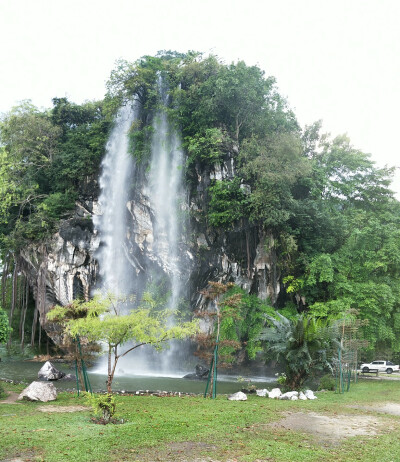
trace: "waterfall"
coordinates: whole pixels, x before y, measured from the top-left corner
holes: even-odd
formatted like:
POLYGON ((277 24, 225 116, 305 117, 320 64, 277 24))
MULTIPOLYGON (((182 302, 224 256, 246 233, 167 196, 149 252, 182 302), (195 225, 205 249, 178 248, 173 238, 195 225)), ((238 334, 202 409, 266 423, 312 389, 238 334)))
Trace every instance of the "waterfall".
POLYGON ((129 143, 128 132, 136 116, 135 106, 125 105, 118 112, 113 129, 106 146, 106 153, 102 163, 102 173, 99 180, 100 188, 99 204, 100 208, 100 214, 94 217, 94 226, 99 232, 101 244, 96 256, 98 261, 102 288, 103 292, 111 292, 117 295, 129 294, 131 287, 131 268, 124 254, 124 243, 127 233, 127 209, 128 193, 135 167, 133 159, 128 150, 129 143))
MULTIPOLYGON (((154 252, 164 263, 169 278, 171 295, 168 304, 168 308, 177 308, 182 289, 181 266, 182 268, 181 254, 179 246, 179 239, 183 234, 183 215, 181 210, 184 200, 184 192, 182 184, 182 175, 183 153, 180 147, 180 142, 176 129, 168 122, 166 111, 161 109, 157 112, 153 122, 153 133, 151 147, 151 163, 149 179, 149 198, 151 206, 155 213, 154 234, 154 252)), ((161 76, 159 76, 158 86, 164 109, 168 104, 168 100, 161 76)))
MULTIPOLYGON (((166 308, 176 309, 184 292, 182 278, 185 255, 183 244, 184 238, 184 213, 185 194, 182 175, 184 158, 177 131, 168 120, 166 109, 168 102, 167 92, 160 76, 158 82, 158 89, 163 106, 154 114, 152 125, 153 133, 151 140, 151 157, 147 173, 138 176, 145 179, 144 183, 134 185, 137 189, 133 197, 129 197, 135 170, 144 167, 135 165, 135 161, 128 151, 129 143, 128 131, 137 118, 139 111, 136 104, 122 107, 117 115, 115 124, 106 147, 106 154, 102 163, 99 204, 101 209, 101 215, 97 216, 94 223, 100 238, 100 247, 97 255, 102 291, 109 291, 121 295, 134 293, 140 295, 145 290, 148 283, 164 282, 168 292, 166 308), (143 229, 146 225, 146 236, 152 235, 151 245, 141 246, 138 237, 143 229), (139 260, 144 263, 139 269, 131 263, 139 260)), ((119 363, 119 372, 146 375, 167 375, 178 368, 172 364, 177 354, 177 346, 172 341, 170 349, 160 354, 153 352, 152 348, 146 346, 123 358, 119 363)), ((173 323, 172 315, 169 322, 173 323)), ((100 367, 105 370, 105 364, 100 367)))

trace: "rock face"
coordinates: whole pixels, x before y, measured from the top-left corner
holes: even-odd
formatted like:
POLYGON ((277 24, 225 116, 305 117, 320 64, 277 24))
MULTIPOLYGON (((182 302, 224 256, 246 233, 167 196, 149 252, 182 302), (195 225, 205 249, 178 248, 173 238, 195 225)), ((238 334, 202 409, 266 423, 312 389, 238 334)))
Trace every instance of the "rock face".
MULTIPOLYGON (((188 217, 185 236, 178 236, 180 258, 179 277, 185 290, 184 297, 189 299, 192 309, 207 309, 209 302, 200 292, 210 280, 224 283, 233 282, 248 292, 276 303, 280 290, 280 276, 276 247, 273 235, 263 232, 247 223, 239 223, 228 231, 208 227, 206 219, 206 212, 209 199, 208 187, 213 179, 232 179, 235 175, 234 152, 238 150, 233 146, 226 153, 224 160, 213 167, 196 165, 194 178, 190 178, 187 194, 187 203, 182 206, 182 213, 188 217)), ((44 244, 34 244, 22 250, 20 268, 27 277, 35 300, 40 322, 48 334, 58 344, 60 340, 60 334, 54 324, 46 322, 46 313, 55 304, 69 304, 77 295, 86 299, 99 280, 99 269, 95 254, 100 245, 100 239, 92 224, 92 217, 100 213, 97 201, 97 194, 95 190, 92 196, 77 202, 74 215, 69 219, 63 221, 58 232, 44 244)), ((124 248, 126 258, 129 262, 136 287, 145 287, 154 274, 169 274, 171 270, 167 255, 154 252, 154 230, 156 218, 149 201, 146 172, 138 167, 126 206, 128 211, 127 233, 124 248)), ((242 185, 245 192, 248 185, 242 185)), ((202 327, 207 330, 207 324, 202 327)))
POLYGON ((51 362, 47 361, 38 372, 38 377, 40 380, 44 380, 49 381, 58 380, 62 378, 66 375, 64 372, 57 370, 51 362))
POLYGON ((51 237, 46 243, 32 245, 23 249, 20 254, 19 263, 21 270, 27 278, 34 298, 36 302, 36 310, 41 324, 45 329, 47 333, 57 344, 60 340, 59 333, 55 325, 46 321, 46 314, 51 307, 57 304, 64 305, 70 303, 76 297, 88 298, 91 289, 96 281, 97 265, 94 255, 99 245, 99 240, 93 228, 90 213, 95 213, 97 205, 95 201, 89 201, 83 205, 78 202, 74 216, 62 222, 58 232, 51 237))
POLYGON ((17 400, 27 399, 25 400, 47 402, 56 400, 57 396, 56 389, 52 383, 34 381, 26 388, 22 392, 19 396, 17 400))

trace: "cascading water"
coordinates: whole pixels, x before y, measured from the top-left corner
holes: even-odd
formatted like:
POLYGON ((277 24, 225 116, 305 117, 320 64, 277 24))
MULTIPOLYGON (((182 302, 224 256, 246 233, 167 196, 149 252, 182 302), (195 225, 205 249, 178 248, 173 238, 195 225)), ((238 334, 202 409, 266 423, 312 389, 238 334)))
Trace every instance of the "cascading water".
MULTIPOLYGON (((160 110, 156 115, 153 123, 152 152, 149 185, 149 198, 151 206, 155 213, 154 234, 154 252, 164 263, 170 284, 170 295, 168 303, 169 308, 177 308, 182 290, 182 280, 180 275, 182 264, 179 246, 179 238, 183 235, 182 216, 179 212, 184 200, 184 194, 182 184, 182 175, 183 153, 180 148, 180 144, 177 132, 168 121, 166 111, 160 110)), ((163 105, 167 108, 168 100, 162 78, 159 77, 158 86, 163 105)))
MULTIPOLYGON (((98 254, 102 291, 109 291, 121 295, 134 293, 140 295, 146 288, 146 283, 165 281, 168 293, 166 308, 176 309, 183 294, 182 270, 185 253, 182 244, 184 235, 182 210, 185 199, 182 177, 183 154, 176 129, 169 123, 165 109, 168 103, 167 94, 161 77, 158 79, 158 89, 164 108, 157 111, 153 118, 153 134, 151 142, 151 158, 146 181, 141 186, 142 205, 147 204, 151 221, 149 233, 152 237, 151 243, 146 250, 148 254, 148 267, 133 267, 132 261, 144 260, 133 253, 143 251, 136 246, 129 246, 128 238, 134 231, 129 228, 128 211, 135 208, 129 195, 136 167, 133 158, 128 152, 129 144, 128 131, 138 116, 136 104, 132 107, 124 106, 117 115, 115 127, 111 133, 102 167, 100 182, 101 193, 99 199, 102 215, 98 216, 94 222, 99 234, 101 244, 98 254)), ((144 375, 173 375, 170 371, 178 369, 172 363, 179 347, 172 342, 171 347, 160 355, 148 347, 143 347, 120 360, 119 365, 120 372, 144 375)), ((130 227, 135 228, 135 223, 131 223, 130 227)), ((131 213, 131 219, 136 214, 131 213)))
POLYGON ((124 295, 130 293, 132 281, 130 277, 132 272, 129 263, 124 255, 124 243, 127 233, 127 205, 129 188, 135 168, 133 159, 128 150, 129 143, 128 132, 136 116, 134 105, 125 105, 119 111, 116 118, 115 124, 106 147, 106 154, 102 163, 102 173, 100 177, 100 190, 99 203, 101 214, 94 217, 94 225, 99 232, 101 243, 97 256, 103 292, 111 292, 117 295, 124 295))

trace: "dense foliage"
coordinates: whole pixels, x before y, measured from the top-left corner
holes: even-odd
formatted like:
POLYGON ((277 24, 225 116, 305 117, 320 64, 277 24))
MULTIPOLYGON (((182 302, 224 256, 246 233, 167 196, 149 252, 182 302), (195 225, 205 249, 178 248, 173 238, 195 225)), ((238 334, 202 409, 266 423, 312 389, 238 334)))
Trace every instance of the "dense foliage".
MULTIPOLYGON (((120 60, 111 74, 104 102, 76 105, 63 98, 55 98, 53 109, 41 112, 26 102, 2 117, 0 128, 0 242, 3 256, 47 235, 73 206, 76 199, 86 194, 90 177, 97 174, 112 116, 123 102, 136 98, 140 108, 139 118, 131 130, 132 152, 145 171, 149 159, 153 117, 159 109, 165 110, 181 131, 183 148, 187 155, 185 174, 190 193, 195 196, 199 172, 214 170, 228 162, 233 162, 234 174, 211 180, 205 195, 204 209, 198 211, 198 217, 205 226, 221 232, 240 229, 258 236, 273 236, 281 275, 281 293, 276 308, 285 313, 305 313, 325 319, 338 319, 352 312, 361 320, 368 321, 362 328, 370 350, 389 355, 400 352, 399 330, 400 326, 400 239, 399 232, 400 205, 389 188, 393 169, 376 167, 368 155, 354 148, 346 136, 331 137, 321 133, 321 122, 301 129, 286 101, 277 91, 274 78, 268 77, 256 66, 248 66, 242 61, 226 65, 213 55, 205 57, 196 52, 180 53, 163 51, 154 56, 146 56, 133 63, 120 60), (159 96, 160 76, 164 77, 164 103, 159 96)), ((246 324, 248 319, 257 318, 260 308, 255 301, 248 302, 249 309, 242 327, 236 323, 232 336, 251 343, 251 326, 246 324)), ((249 347, 248 356, 254 356, 253 349, 249 347)))
POLYGON ((339 336, 337 329, 330 325, 324 320, 302 314, 291 320, 278 313, 278 319, 269 316, 271 326, 263 330, 259 338, 267 342, 269 352, 273 354, 280 364, 284 365, 285 369, 285 386, 290 390, 297 390, 301 388, 305 381, 320 371, 328 369, 332 369, 332 361, 339 346, 338 340, 339 336))
POLYGON ((48 111, 41 111, 28 102, 23 102, 1 118, 0 125, 0 249, 4 260, 9 252, 16 253, 21 248, 30 243, 44 238, 53 232, 60 219, 68 215, 75 205, 75 200, 96 192, 90 190, 90 182, 97 176, 101 159, 104 152, 109 125, 103 111, 103 103, 86 103, 80 106, 69 102, 66 98, 53 98, 54 107, 48 111))
POLYGON ((0 343, 4 343, 7 342, 10 333, 10 329, 8 317, 6 312, 0 307, 0 343))

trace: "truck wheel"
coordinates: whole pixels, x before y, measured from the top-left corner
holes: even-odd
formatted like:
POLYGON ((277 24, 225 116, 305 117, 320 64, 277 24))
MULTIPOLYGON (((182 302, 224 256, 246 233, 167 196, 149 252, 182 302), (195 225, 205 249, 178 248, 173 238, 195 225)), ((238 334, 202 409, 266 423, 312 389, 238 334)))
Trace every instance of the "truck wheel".
POLYGON ((392 374, 393 370, 394 369, 389 368, 386 370, 387 374, 392 374))
POLYGON ((368 367, 364 367, 362 370, 363 373, 368 373, 369 372, 369 368, 368 367))

